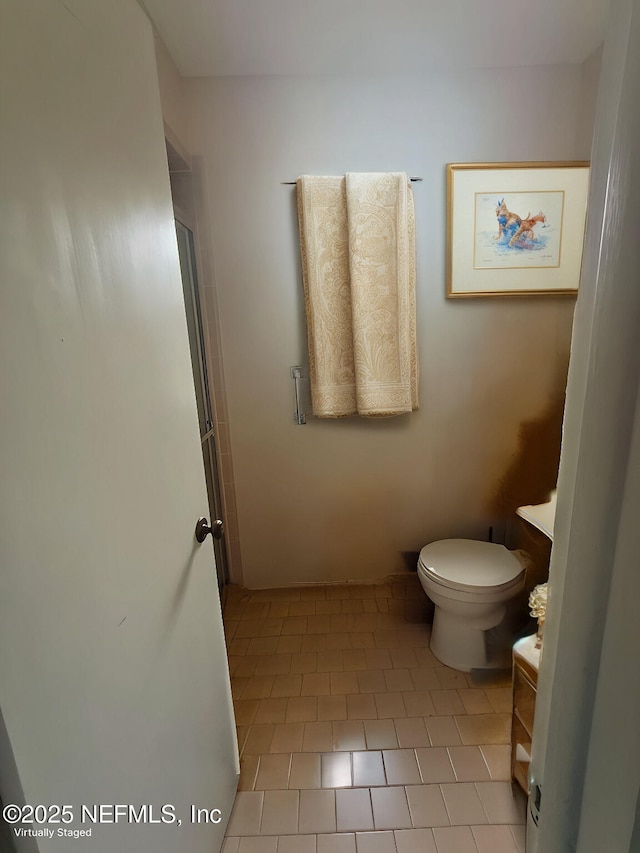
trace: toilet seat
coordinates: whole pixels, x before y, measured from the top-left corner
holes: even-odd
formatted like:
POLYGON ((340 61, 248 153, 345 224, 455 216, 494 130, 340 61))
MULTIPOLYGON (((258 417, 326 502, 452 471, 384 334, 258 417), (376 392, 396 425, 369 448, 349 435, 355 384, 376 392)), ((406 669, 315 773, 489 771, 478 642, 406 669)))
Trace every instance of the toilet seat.
POLYGON ((499 592, 517 586, 521 581, 525 569, 514 555, 502 545, 483 541, 463 539, 449 539, 435 542, 425 546, 421 551, 418 563, 418 570, 435 583, 446 588, 479 595, 499 592))

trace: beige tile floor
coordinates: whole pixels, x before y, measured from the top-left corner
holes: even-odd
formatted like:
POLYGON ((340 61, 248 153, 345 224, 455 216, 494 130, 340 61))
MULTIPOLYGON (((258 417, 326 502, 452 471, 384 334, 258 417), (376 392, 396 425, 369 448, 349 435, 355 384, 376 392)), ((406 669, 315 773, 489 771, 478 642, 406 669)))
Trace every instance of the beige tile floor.
POLYGON ((375 585, 348 584, 257 591, 229 587, 224 616, 241 760, 240 782, 222 853, 524 853, 525 798, 510 784, 509 753, 511 690, 508 673, 465 674, 443 666, 430 652, 424 595, 414 574, 375 585))

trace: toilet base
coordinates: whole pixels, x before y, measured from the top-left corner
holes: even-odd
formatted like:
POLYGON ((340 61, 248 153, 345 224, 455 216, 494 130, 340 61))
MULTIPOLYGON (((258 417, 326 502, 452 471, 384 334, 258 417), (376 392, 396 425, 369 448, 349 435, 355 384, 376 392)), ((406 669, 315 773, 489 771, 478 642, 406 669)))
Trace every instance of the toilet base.
POLYGON ((505 647, 504 642, 496 643, 493 631, 470 626, 468 618, 458 618, 453 614, 444 612, 436 605, 431 636, 430 647, 434 655, 446 666, 465 672, 477 669, 501 669, 510 665, 510 648, 505 647))

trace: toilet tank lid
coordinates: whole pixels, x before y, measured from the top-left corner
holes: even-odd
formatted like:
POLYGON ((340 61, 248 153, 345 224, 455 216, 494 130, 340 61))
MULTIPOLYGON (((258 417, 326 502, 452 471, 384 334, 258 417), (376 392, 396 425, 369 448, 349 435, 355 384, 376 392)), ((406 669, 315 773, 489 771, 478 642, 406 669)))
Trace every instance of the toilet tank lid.
POLYGON ((483 587, 496 586, 508 583, 518 577, 524 569, 512 552, 500 544, 468 539, 449 539, 434 542, 422 548, 420 555, 420 563, 434 575, 458 584, 483 587))

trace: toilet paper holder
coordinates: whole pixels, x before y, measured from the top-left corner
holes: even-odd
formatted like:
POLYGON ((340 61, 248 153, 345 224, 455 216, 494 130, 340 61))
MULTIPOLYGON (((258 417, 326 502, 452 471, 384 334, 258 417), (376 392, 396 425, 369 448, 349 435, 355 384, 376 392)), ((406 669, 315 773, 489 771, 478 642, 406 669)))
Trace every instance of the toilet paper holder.
POLYGON ((295 402, 294 422, 299 425, 303 425, 306 424, 306 416, 302 409, 301 382, 303 381, 302 370, 302 366, 291 367, 290 372, 294 382, 295 402))

